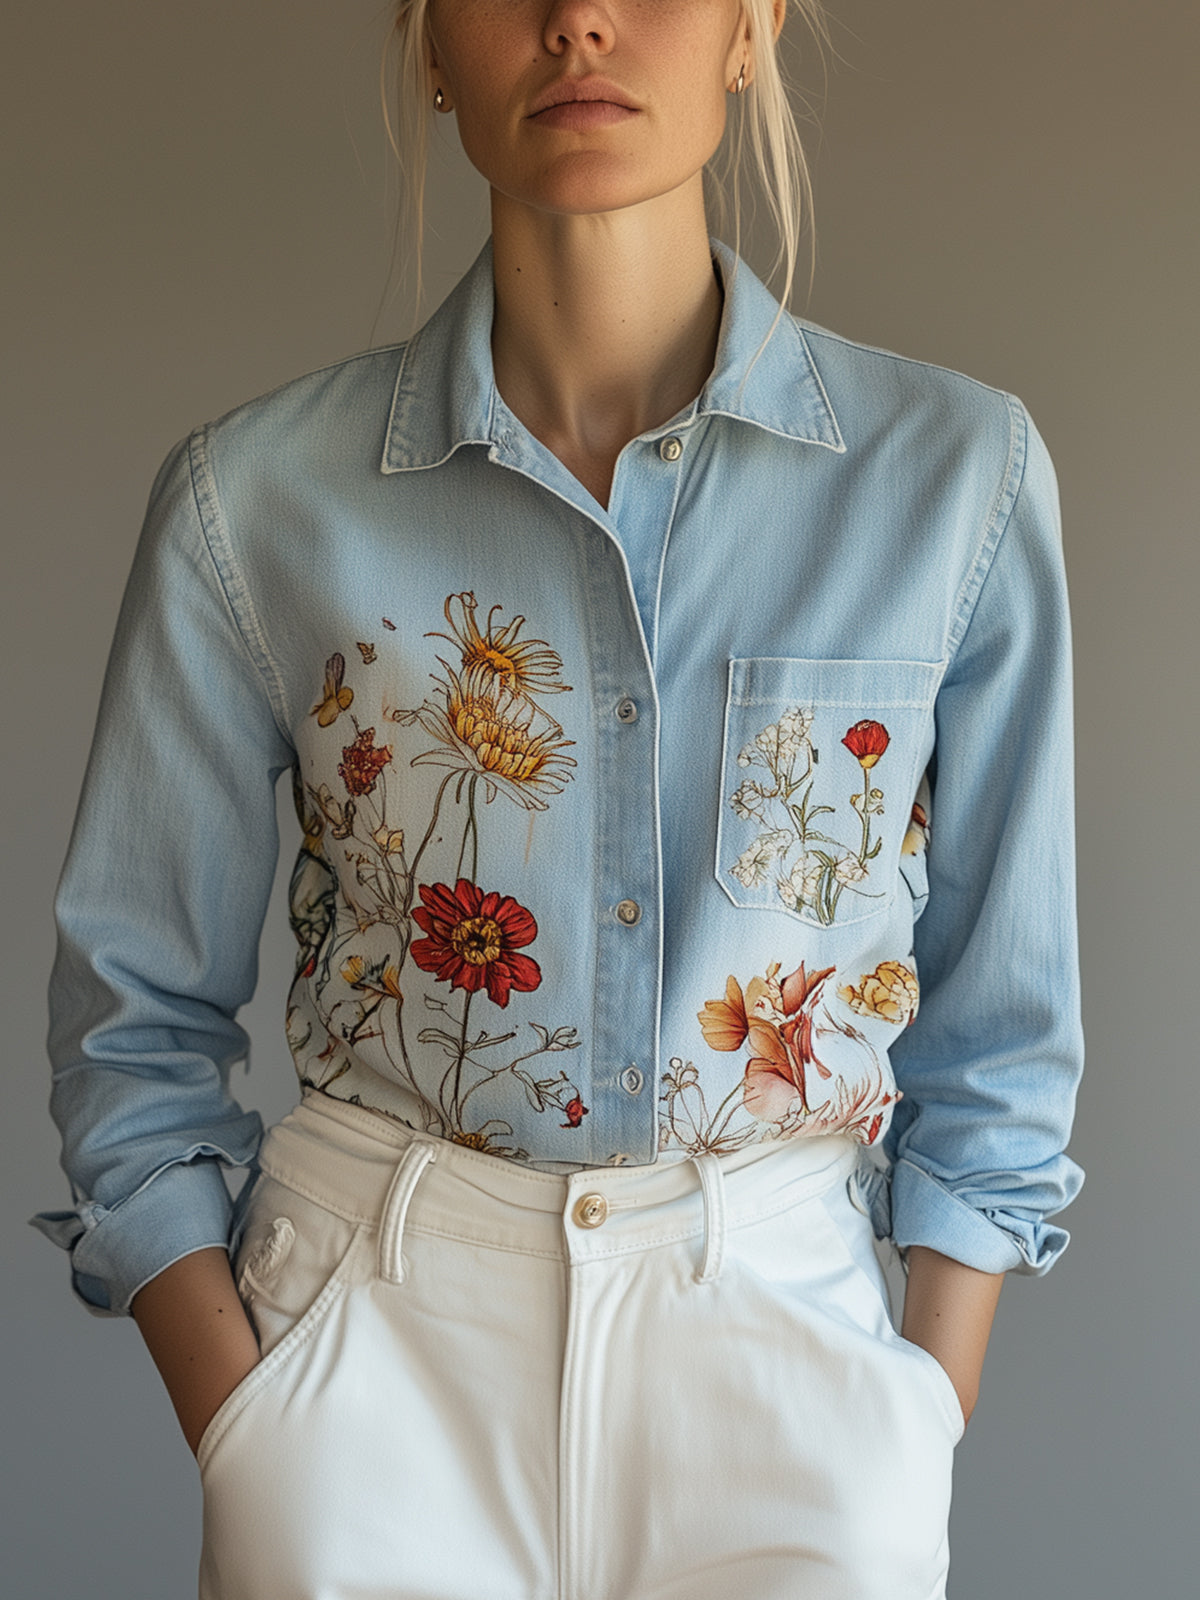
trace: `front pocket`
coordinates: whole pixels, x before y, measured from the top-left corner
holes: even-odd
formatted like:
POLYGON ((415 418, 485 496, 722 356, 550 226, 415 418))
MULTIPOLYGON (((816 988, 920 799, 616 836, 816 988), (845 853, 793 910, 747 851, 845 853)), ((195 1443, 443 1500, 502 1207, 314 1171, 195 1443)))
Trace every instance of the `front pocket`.
POLYGON ((954 1443, 959 1442, 966 1426, 957 1392, 947 1371, 929 1351, 900 1334, 892 1309, 890 1291, 873 1246, 873 1229, 862 1207, 858 1174, 852 1174, 845 1185, 837 1186, 821 1196, 821 1220, 828 1224, 828 1235, 865 1293, 856 1320, 899 1360, 898 1371, 912 1373, 915 1368, 926 1391, 932 1386, 933 1398, 954 1443))
POLYGON ((198 1444, 196 1458, 202 1476, 207 1472, 214 1453, 233 1425, 257 1396, 283 1374, 301 1350, 310 1343, 350 1286, 360 1245, 366 1235, 364 1224, 350 1225, 348 1242, 332 1265, 327 1280, 307 1308, 232 1391, 209 1422, 198 1444))
POLYGON ((897 1333, 896 1337, 900 1344, 918 1357, 936 1391, 938 1400, 950 1429, 954 1443, 958 1442, 964 1433, 966 1424, 958 1394, 948 1373, 939 1360, 923 1347, 897 1333))
POLYGON ((357 1224, 337 1215, 263 1171, 258 1175, 234 1263, 238 1292, 254 1326, 263 1356, 269 1355, 316 1300, 346 1252, 357 1224))
POLYGON ((816 928, 858 923, 883 913, 892 904, 900 877, 901 851, 912 817, 919 776, 925 769, 933 744, 933 704, 946 664, 905 661, 834 661, 752 658, 730 660, 723 749, 716 866, 717 880, 736 906, 782 912, 816 928))

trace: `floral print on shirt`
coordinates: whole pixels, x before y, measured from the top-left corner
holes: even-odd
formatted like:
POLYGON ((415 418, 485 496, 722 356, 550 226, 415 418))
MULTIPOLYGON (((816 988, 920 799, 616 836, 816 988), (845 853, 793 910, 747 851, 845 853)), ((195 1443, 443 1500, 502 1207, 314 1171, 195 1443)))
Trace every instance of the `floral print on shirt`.
MULTIPOLYGON (((576 1028, 528 1022, 527 1048, 510 1049, 521 1030, 494 1031, 513 994, 533 994, 542 984, 542 970, 532 950, 539 934, 535 913, 481 875, 480 810, 500 797, 530 812, 544 810, 572 778, 571 741, 542 704, 543 697, 569 692, 558 653, 542 639, 522 638, 524 616, 503 623, 495 606, 481 625, 473 592, 449 595, 443 609, 449 632, 430 634, 452 646, 457 659, 440 661, 430 694, 414 709, 383 707, 385 721, 423 730, 430 742, 409 764, 444 768, 424 830, 396 825, 386 791, 396 752, 374 726, 360 726, 342 652, 331 654, 311 716, 336 738, 347 719, 354 729, 336 764, 339 792, 324 783, 295 783, 303 844, 290 889, 291 922, 300 950, 288 1011, 288 1034, 306 1087, 327 1093, 348 1068, 354 1047, 372 1038, 397 1081, 413 1091, 427 1109, 426 1130, 478 1150, 523 1159, 508 1122, 476 1115, 473 1096, 506 1076, 512 1080, 536 1113, 558 1112, 562 1128, 577 1129, 589 1110, 567 1071, 548 1072, 541 1060, 579 1048, 576 1028), (423 1017, 406 1016, 406 971, 416 968, 446 987, 446 994, 422 993, 423 1017), (429 873, 430 852, 445 845, 439 873, 429 873), (310 1047, 319 1026, 325 1043, 314 1056, 310 1047), (367 938, 375 955, 362 953, 367 938)), ((375 644, 355 641, 364 671, 378 660, 375 644)))
POLYGON ((721 1053, 748 1052, 741 1077, 711 1110, 695 1063, 674 1057, 663 1080, 660 1149, 680 1149, 689 1154, 727 1153, 768 1137, 844 1133, 867 1145, 875 1144, 886 1129, 894 1104, 901 1098, 888 1067, 862 1029, 833 1008, 833 993, 849 1011, 893 1027, 906 1026, 916 1014, 919 990, 911 962, 886 961, 854 983, 833 990, 834 967, 808 972, 803 962, 784 978, 778 961, 743 985, 731 974, 723 998, 707 1000, 697 1017, 707 1047, 721 1053))
POLYGON ((859 835, 851 845, 839 842, 818 819, 835 816, 835 806, 817 803, 813 794, 818 754, 812 742, 814 711, 794 705, 740 750, 737 765, 749 773, 728 798, 735 815, 757 827, 756 837, 726 869, 747 889, 758 889, 773 877, 780 902, 787 910, 826 927, 835 923, 843 896, 881 898, 870 886, 871 864, 882 849, 882 839, 872 836, 872 821, 884 813, 884 791, 871 783, 871 774, 888 749, 891 737, 883 723, 865 717, 847 730, 841 741, 862 768, 862 791, 850 794, 849 802, 858 819, 859 835))

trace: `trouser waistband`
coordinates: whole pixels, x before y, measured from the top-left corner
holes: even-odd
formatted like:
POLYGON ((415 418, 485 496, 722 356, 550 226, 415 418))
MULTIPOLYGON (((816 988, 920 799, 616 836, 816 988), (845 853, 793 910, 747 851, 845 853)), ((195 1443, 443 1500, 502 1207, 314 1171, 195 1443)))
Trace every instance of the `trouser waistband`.
POLYGON ((568 1175, 539 1172, 414 1131, 380 1113, 311 1093, 265 1137, 258 1164, 265 1174, 348 1221, 379 1229, 380 1274, 397 1283, 403 1279, 402 1243, 406 1229, 498 1249, 582 1263, 693 1237, 705 1241, 696 1279, 705 1283, 718 1275, 727 1231, 813 1198, 849 1176, 856 1164, 858 1144, 840 1135, 769 1142, 721 1156, 706 1154, 658 1165, 590 1168, 568 1175))

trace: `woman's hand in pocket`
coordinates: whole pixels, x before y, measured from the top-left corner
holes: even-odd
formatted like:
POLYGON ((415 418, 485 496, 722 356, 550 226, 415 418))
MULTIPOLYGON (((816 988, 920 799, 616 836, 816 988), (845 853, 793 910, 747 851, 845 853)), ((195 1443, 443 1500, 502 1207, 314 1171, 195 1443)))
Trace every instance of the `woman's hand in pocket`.
POLYGON ((959 1399, 965 1422, 969 1420, 977 1400, 982 1368, 1003 1276, 981 1272, 926 1247, 912 1246, 908 1256, 908 1274, 901 1335, 931 1354, 949 1375, 959 1399))
POLYGON ((151 1280, 133 1298, 131 1310, 165 1384, 189 1447, 195 1455, 204 1432, 224 1401, 258 1363, 260 1355, 256 1334, 238 1295, 226 1250, 211 1246, 181 1258, 151 1280))

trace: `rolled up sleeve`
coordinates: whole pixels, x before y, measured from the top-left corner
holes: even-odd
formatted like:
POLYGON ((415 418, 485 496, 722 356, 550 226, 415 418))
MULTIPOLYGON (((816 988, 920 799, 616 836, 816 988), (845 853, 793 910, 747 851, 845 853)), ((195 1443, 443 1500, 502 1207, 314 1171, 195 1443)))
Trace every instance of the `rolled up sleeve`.
POLYGON ((1008 498, 937 701, 927 908, 915 928, 914 952, 921 981, 921 1013, 892 1052, 902 1099, 887 1144, 891 1158, 890 1213, 883 1219, 898 1246, 924 1245, 985 1271, 1043 1274, 1066 1246, 1067 1232, 1046 1220, 1071 1202, 1082 1182, 1082 1171, 1065 1154, 1082 1060, 1074 883, 1072 729, 1069 623, 1054 473, 1041 439, 1016 403, 1008 498))
POLYGON ((229 1090, 230 1068, 247 1054, 247 1039, 235 1016, 256 987, 258 942, 278 852, 273 788, 293 757, 248 606, 226 556, 197 437, 174 450, 155 486, 119 618, 76 823, 56 902, 58 947, 51 985, 52 1112, 60 1128, 73 1205, 32 1219, 36 1227, 71 1253, 75 1292, 97 1313, 124 1314, 137 1289, 175 1260, 202 1247, 226 1244, 231 1202, 220 1167, 250 1162, 261 1137, 260 1119, 240 1107, 229 1090))

